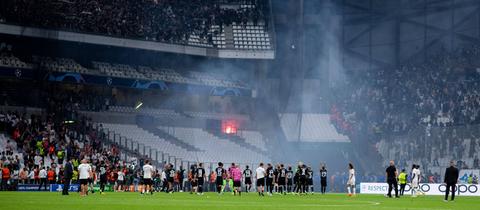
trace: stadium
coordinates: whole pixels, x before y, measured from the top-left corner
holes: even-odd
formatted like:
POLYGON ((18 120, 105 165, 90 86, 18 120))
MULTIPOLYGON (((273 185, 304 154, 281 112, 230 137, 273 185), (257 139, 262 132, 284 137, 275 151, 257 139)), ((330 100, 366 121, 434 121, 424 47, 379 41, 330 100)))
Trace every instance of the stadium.
POLYGON ((0 209, 147 209, 353 209, 480 209, 480 160, 480 0, 118 0, 110 1, 64 0, 0 0, 0 209))

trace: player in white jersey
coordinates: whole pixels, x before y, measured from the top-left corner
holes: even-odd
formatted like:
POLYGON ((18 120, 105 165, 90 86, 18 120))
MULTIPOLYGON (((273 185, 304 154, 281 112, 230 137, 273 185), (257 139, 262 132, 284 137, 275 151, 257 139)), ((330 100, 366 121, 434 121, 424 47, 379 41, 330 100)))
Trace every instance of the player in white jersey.
POLYGON ((124 191, 123 184, 124 186, 125 174, 126 173, 124 173, 122 168, 121 167, 117 173, 117 192, 121 192, 124 191))
POLYGON ((355 181, 355 172, 354 167, 352 163, 349 163, 349 167, 348 178, 347 184, 348 196, 352 196, 352 190, 353 192, 353 196, 357 195, 356 194, 355 181))
POLYGON ((411 181, 412 193, 412 197, 416 197, 419 192, 419 188, 420 178, 421 177, 420 174, 419 166, 414 164, 412 167, 412 176, 411 181))
POLYGON ((91 166, 88 164, 86 159, 83 159, 78 167, 79 176, 79 180, 81 187, 80 196, 82 196, 82 197, 87 195, 88 185, 88 180, 91 176, 92 170, 91 166))
POLYGON ((256 170, 256 181, 257 191, 260 196, 264 196, 264 190, 265 180, 266 172, 264 168, 263 169, 264 164, 262 163, 260 163, 258 168, 256 170))
MULTIPOLYGON (((422 180, 422 174, 420 169, 420 165, 416 165, 416 167, 418 175, 418 186, 422 180)), ((424 193, 422 189, 419 185, 418 189, 417 194, 424 195, 425 195, 425 191, 424 193)))
POLYGON ((155 171, 153 167, 153 166, 150 165, 150 161, 148 160, 146 160, 144 165, 143 168, 143 188, 141 194, 147 193, 151 192, 149 193, 153 194, 153 190, 151 190, 152 182, 152 178, 154 175, 155 171))

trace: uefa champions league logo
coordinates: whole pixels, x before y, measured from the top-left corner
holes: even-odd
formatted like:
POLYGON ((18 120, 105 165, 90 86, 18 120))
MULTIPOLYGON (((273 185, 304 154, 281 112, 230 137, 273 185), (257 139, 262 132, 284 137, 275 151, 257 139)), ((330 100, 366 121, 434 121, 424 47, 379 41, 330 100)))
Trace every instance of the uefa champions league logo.
POLYGON ((20 78, 22 74, 22 71, 20 69, 16 69, 15 72, 15 76, 18 78, 20 78))
POLYGON ((107 81, 107 85, 110 86, 112 83, 112 78, 110 77, 108 77, 106 83, 107 81))

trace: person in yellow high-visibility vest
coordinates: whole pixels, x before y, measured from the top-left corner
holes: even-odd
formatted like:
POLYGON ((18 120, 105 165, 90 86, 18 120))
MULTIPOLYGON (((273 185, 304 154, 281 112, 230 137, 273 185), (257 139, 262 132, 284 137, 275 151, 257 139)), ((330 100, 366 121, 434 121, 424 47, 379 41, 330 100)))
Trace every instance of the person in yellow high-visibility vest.
POLYGON ((407 183, 407 176, 408 176, 405 171, 405 169, 402 169, 401 173, 398 175, 398 179, 400 186, 400 196, 403 196, 404 195, 405 187, 407 183))

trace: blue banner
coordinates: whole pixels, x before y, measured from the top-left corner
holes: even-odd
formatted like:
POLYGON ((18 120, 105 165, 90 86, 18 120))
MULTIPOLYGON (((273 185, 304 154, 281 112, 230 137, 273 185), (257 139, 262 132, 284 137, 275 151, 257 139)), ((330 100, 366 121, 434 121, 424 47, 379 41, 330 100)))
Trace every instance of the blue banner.
POLYGON ((48 81, 90 84, 129 88, 142 89, 153 89, 176 92, 185 92, 191 94, 199 94, 219 96, 251 96, 251 90, 247 89, 242 89, 231 87, 218 87, 207 85, 176 83, 157 80, 145 80, 128 78, 110 77, 109 76, 93 75, 75 73, 55 72, 50 72, 48 75, 48 81))
MULTIPOLYGON (((59 192, 63 191, 63 186, 64 188, 63 184, 50 184, 50 192, 59 192)), ((69 192, 78 192, 80 187, 80 185, 76 184, 71 184, 69 188, 69 192)))
POLYGON ((128 78, 112 77, 104 75, 94 75, 71 72, 47 72, 39 69, 19 68, 0 67, 0 77, 11 77, 19 79, 45 79, 52 82, 60 82, 69 83, 88 84, 139 89, 153 89, 165 91, 188 93, 189 94, 195 94, 219 96, 242 96, 251 97, 251 89, 246 89, 231 87, 225 87, 202 84, 190 84, 178 82, 171 82, 156 80, 147 80, 128 78))
POLYGON ((24 68, 14 68, 4 67, 0 67, 0 76, 3 77, 13 77, 19 79, 34 79, 36 76, 36 72, 34 69, 24 68))
MULTIPOLYGON (((20 191, 40 191, 38 190, 39 186, 38 184, 37 184, 18 184, 17 186, 17 190, 20 191)), ((49 186, 47 184, 47 190, 49 190, 49 186)), ((42 189, 40 190, 42 190, 46 189, 42 186, 42 189)))

